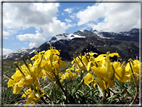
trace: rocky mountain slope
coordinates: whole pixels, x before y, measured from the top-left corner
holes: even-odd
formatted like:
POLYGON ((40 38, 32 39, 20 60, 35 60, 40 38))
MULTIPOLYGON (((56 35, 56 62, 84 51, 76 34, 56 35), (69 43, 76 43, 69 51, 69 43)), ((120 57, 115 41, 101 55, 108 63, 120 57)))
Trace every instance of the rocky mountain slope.
POLYGON ((23 55, 25 57, 29 55, 35 51, 36 49, 37 48, 34 48, 30 49, 20 49, 14 52, 3 56, 3 59, 14 60, 18 60, 22 58, 19 56, 23 55))
MULTIPOLYGON (((118 52, 122 58, 127 59, 131 57, 132 57, 130 53, 127 49, 127 46, 132 52, 134 57, 139 55, 139 29, 134 28, 129 31, 117 33, 113 32, 99 32, 96 30, 91 29, 90 31, 86 30, 80 30, 71 34, 67 34, 65 33, 54 36, 51 40, 44 43, 42 45, 35 49, 28 52, 29 53, 24 54, 24 56, 25 58, 28 54, 31 58, 34 54, 35 56, 34 51, 35 51, 39 52, 45 50, 45 51, 49 49, 50 48, 50 44, 53 44, 51 45, 57 48, 55 49, 61 50, 61 56, 63 60, 71 60, 75 52, 79 52, 83 54, 85 53, 87 48, 89 52, 90 51, 97 52, 98 54, 105 53, 108 51, 113 52, 118 52)), ((10 56, 5 59, 7 59, 11 58, 12 59, 16 59, 17 57, 10 55, 10 56)), ((23 53, 21 53, 17 55, 21 55, 23 53)))

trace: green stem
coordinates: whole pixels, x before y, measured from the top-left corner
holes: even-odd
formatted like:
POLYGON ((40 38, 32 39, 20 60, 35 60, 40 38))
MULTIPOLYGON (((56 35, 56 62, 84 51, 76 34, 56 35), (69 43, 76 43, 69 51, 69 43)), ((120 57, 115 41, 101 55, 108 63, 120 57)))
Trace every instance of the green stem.
POLYGON ((30 73, 31 73, 30 69, 23 56, 23 54, 21 57, 26 66, 30 73))

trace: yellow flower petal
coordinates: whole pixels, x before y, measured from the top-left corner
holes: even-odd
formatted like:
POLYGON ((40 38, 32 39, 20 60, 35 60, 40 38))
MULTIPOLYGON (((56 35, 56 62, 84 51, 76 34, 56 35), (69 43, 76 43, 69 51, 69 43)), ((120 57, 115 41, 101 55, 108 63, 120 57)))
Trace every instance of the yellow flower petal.
POLYGON ((108 73, 105 67, 95 67, 95 66, 91 68, 94 72, 96 76, 100 77, 101 78, 105 77, 109 74, 108 73))
POLYGON ((21 88, 22 87, 18 87, 18 85, 14 85, 13 88, 13 92, 14 94, 18 94, 20 92, 21 88))
POLYGON ((14 85, 14 81, 11 79, 10 78, 7 84, 8 84, 8 87, 10 87, 14 85))
POLYGON ((117 61, 113 62, 113 65, 114 69, 115 69, 121 66, 121 63, 119 62, 115 62, 117 61))
POLYGON ((87 74, 84 78, 84 83, 87 85, 92 82, 94 78, 93 79, 93 75, 91 73, 87 73, 87 74))
POLYGON ((119 54, 117 53, 113 53, 109 54, 110 57, 119 56, 119 54))
POLYGON ((107 83, 110 88, 113 88, 113 80, 110 79, 106 77, 104 79, 107 83))
POLYGON ((124 67, 119 67, 115 69, 115 76, 119 81, 126 82, 130 79, 130 75, 128 73, 127 75, 124 67))
POLYGON ((105 59, 106 54, 100 54, 99 56, 95 58, 95 62, 96 61, 106 60, 105 59))
POLYGON ((91 66, 91 63, 93 62, 90 61, 87 66, 87 71, 89 71, 91 66))
POLYGON ((105 81, 101 80, 98 81, 99 86, 103 89, 101 90, 106 90, 107 89, 105 81))
POLYGON ((81 72, 80 69, 75 69, 75 72, 80 73, 81 72))

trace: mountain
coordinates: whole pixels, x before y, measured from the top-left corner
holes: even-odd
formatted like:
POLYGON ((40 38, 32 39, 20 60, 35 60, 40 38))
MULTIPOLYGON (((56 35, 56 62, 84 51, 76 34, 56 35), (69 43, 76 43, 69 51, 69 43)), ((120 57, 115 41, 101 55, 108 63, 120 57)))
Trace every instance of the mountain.
POLYGON ((20 55, 21 56, 22 55, 27 58, 28 55, 32 53, 37 49, 35 48, 31 48, 33 49, 20 49, 14 52, 3 56, 3 59, 14 60, 12 59, 17 60, 21 59, 20 55))
MULTIPOLYGON (((65 34, 67 33, 59 34, 57 35, 52 38, 51 39, 51 40, 44 43, 33 51, 31 51, 25 54, 24 56, 25 58, 28 54, 31 57, 35 55, 34 52, 35 51, 39 52, 45 50, 45 51, 49 49, 50 48, 50 44, 53 44, 51 45, 57 48, 55 49, 61 50, 61 56, 63 60, 72 60, 73 56, 74 53, 75 55, 75 52, 79 52, 83 54, 85 53, 87 48, 89 52, 90 51, 96 52, 99 54, 106 53, 107 51, 114 52, 118 52, 122 58, 128 59, 128 58, 132 57, 130 53, 127 49, 127 47, 131 50, 134 57, 139 55, 139 29, 135 28, 128 31, 118 33, 112 32, 100 32, 94 29, 89 30, 91 31, 85 30, 80 30, 71 34, 65 34)), ((11 56, 10 54, 11 58, 15 59, 15 56, 11 56)), ((23 54, 24 53, 20 53, 19 55, 23 54)), ((18 58, 17 56, 16 58, 18 58)), ((9 59, 8 57, 7 59, 9 59)))

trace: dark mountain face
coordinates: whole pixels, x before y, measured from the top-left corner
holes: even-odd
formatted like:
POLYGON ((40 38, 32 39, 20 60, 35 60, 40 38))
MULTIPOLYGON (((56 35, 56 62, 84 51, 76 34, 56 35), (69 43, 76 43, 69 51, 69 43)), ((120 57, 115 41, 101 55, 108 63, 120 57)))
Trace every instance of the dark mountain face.
MULTIPOLYGON (((55 36, 49 41, 44 43, 35 50, 35 51, 39 52, 45 50, 45 51, 49 49, 51 43, 56 49, 61 50, 61 52, 60 56, 61 56, 63 60, 71 60, 73 59, 73 55, 76 52, 84 54, 84 51, 85 53, 87 48, 89 50, 87 51, 92 51, 97 53, 100 54, 108 52, 106 51, 114 52, 118 52, 122 58, 127 59, 131 57, 132 57, 128 50, 127 51, 127 47, 131 50, 134 57, 139 55, 139 29, 133 29, 127 32, 113 33, 115 32, 99 32, 96 30, 89 30, 91 31, 86 30, 82 31, 78 31, 72 34, 60 34, 55 36)), ((35 55, 34 52, 30 52, 28 55, 31 57, 35 55)), ((26 54, 25 57, 27 56, 26 54)), ((14 60, 14 57, 13 58, 14 60)))

